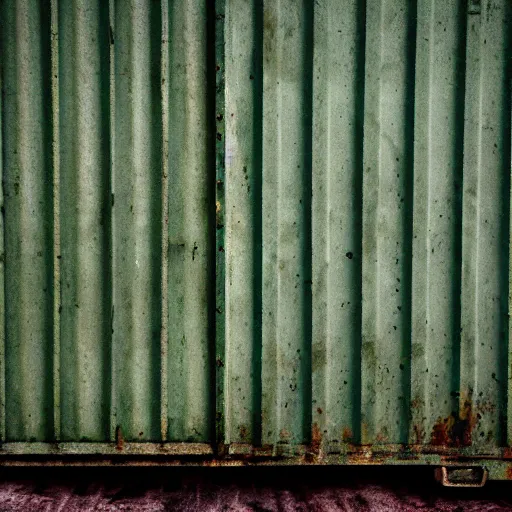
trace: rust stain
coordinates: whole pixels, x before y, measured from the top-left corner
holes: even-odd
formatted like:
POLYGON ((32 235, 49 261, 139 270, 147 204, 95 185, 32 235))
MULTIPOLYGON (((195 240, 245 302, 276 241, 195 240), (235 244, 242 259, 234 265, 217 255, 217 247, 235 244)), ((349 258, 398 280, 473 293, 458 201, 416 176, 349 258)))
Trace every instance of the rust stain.
POLYGON ((353 437, 353 433, 351 429, 349 427, 345 427, 343 430, 342 435, 342 440, 345 442, 349 442, 351 441, 353 437))
POLYGON ((435 446, 451 446, 453 443, 453 437, 452 439, 454 424, 455 426, 455 419, 452 414, 448 417, 443 419, 439 417, 434 425, 431 434, 431 444, 435 446))
POLYGON ((322 433, 317 423, 314 423, 312 427, 311 451, 311 452, 317 455, 320 453, 320 449, 322 441, 322 433))
POLYGON ((247 441, 248 439, 248 430, 246 426, 244 425, 239 425, 239 431, 240 437, 242 440, 247 441))
MULTIPOLYGON (((467 397, 463 401, 459 414, 453 413, 446 418, 439 418, 433 427, 431 435, 431 444, 435 446, 457 447, 468 446, 472 445, 472 432, 481 416, 480 414, 475 414, 471 397, 472 391, 464 395, 467 397)), ((485 404, 486 411, 490 406, 485 404)))
POLYGON ((364 420, 361 425, 362 442, 363 444, 368 441, 367 440, 369 436, 369 432, 368 425, 364 420))
POLYGON ((415 444, 423 444, 425 439, 425 430, 422 426, 418 425, 413 425, 413 430, 414 434, 415 444))
POLYGON ((505 473, 507 481, 508 480, 512 480, 512 464, 508 464, 510 465, 507 465, 506 474, 505 473))
POLYGON ((316 421, 312 426, 311 442, 309 448, 304 455, 303 462, 307 464, 318 463, 319 458, 321 449, 322 439, 322 433, 316 421))
POLYGON ((254 447, 254 452, 256 456, 260 456, 263 457, 267 456, 271 456, 273 450, 273 446, 270 444, 263 444, 259 447, 254 447))
POLYGON ((124 439, 122 434, 122 430, 120 425, 119 424, 116 428, 115 436, 116 440, 116 449, 120 451, 124 450, 124 439))
POLYGON ((473 414, 472 395, 472 389, 466 394, 464 394, 465 397, 463 405, 461 409, 460 418, 460 424, 456 425, 458 429, 457 433, 459 441, 464 446, 468 446, 472 444, 472 433, 477 421, 477 416, 473 414))

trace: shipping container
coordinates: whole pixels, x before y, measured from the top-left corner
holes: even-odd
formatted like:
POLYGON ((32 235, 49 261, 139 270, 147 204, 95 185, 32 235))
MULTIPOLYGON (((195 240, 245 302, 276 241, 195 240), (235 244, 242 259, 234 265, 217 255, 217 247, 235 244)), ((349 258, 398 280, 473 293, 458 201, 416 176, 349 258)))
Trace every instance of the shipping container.
POLYGON ((1 58, 0 377, 0 464, 428 464, 440 467, 445 483, 478 484, 483 480, 512 478, 512 353, 509 316, 512 304, 510 237, 512 3, 508 0, 160 0, 1 0, 1 58))

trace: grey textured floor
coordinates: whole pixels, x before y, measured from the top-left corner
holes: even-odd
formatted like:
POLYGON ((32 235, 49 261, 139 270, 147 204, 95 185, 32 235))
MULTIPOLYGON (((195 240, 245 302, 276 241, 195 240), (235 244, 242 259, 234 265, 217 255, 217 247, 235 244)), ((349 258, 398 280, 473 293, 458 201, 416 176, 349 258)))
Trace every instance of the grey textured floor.
POLYGON ((0 511, 167 511, 273 511, 280 512, 303 511, 465 511, 499 511, 512 509, 512 483, 489 483, 484 489, 465 491, 441 488, 433 480, 431 470, 386 468, 371 469, 307 468, 233 468, 229 469, 215 468, 157 470, 153 469, 72 469, 12 470, 0 472, 0 511))

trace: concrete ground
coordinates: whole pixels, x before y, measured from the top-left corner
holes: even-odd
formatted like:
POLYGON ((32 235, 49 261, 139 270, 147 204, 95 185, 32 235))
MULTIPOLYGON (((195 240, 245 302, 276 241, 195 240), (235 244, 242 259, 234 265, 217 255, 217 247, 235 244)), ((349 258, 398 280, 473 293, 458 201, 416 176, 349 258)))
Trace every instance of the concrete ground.
POLYGON ((4 469, 0 471, 0 511, 233 511, 274 511, 278 512, 307 511, 426 511, 478 512, 512 510, 512 482, 491 482, 483 489, 458 490, 441 488, 433 479, 432 470, 420 468, 263 468, 242 468, 177 468, 163 469, 96 468, 4 469))

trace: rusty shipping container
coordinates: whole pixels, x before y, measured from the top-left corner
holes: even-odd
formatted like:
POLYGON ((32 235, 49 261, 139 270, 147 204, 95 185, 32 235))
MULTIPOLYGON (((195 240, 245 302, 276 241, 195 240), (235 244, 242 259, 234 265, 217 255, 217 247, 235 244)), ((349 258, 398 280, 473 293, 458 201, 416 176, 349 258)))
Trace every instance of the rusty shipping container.
POLYGON ((469 483, 512 477, 512 390, 510 214, 512 2, 503 0, 190 0, 183 2, 164 0, 1 0, 1 134, 2 212, 0 223, 0 464, 428 464, 445 468, 443 477, 469 483))

